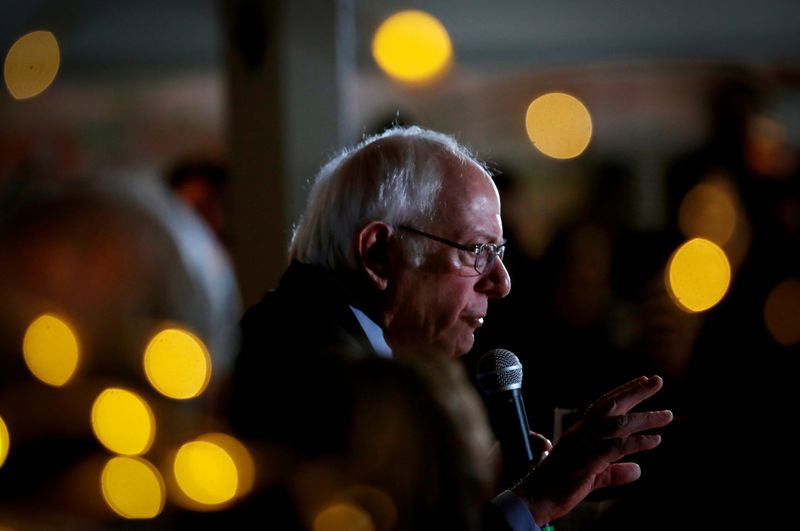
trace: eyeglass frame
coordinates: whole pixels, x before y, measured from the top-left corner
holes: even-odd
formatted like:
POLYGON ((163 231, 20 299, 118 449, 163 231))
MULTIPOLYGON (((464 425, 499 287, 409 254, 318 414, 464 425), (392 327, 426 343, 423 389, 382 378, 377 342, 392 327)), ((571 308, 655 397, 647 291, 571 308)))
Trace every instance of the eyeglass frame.
POLYGON ((410 232, 417 235, 422 236, 457 249, 475 254, 475 260, 473 267, 478 274, 483 275, 488 271, 488 268, 498 256, 502 262, 507 241, 497 244, 487 242, 468 245, 463 244, 438 236, 422 231, 406 225, 399 225, 398 229, 410 232), (484 267, 484 271, 478 270, 478 261, 484 248, 490 248, 491 254, 484 267))

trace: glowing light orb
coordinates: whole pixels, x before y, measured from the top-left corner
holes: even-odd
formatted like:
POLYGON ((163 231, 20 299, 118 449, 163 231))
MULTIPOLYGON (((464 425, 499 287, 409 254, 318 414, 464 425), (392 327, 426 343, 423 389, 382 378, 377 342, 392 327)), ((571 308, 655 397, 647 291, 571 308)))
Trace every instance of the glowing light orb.
POLYGON ((31 98, 41 93, 49 87, 55 79, 60 63, 60 51, 58 43, 52 32, 39 30, 29 33, 18 39, 11 47, 6 56, 4 66, 4 77, 7 88, 13 97, 18 100, 31 98))
POLYGON ((447 30, 436 18, 425 12, 414 10, 406 10, 392 15, 381 24, 375 33, 372 44, 372 54, 379 67, 391 77, 402 82, 419 84, 433 80, 445 70, 452 58, 452 46, 447 30))
POLYGON ((565 93, 553 92, 538 97, 529 106, 526 113, 525 121, 526 129, 529 139, 538 150, 547 156, 558 159, 569 159, 577 157, 587 148, 592 136, 592 122, 590 114, 585 105, 575 97, 565 93))
POLYGON ((767 328, 774 339, 782 345, 789 346, 800 343, 800 279, 793 278, 784 281, 777 285, 769 294, 766 301, 764 311, 764 317, 767 328))
POLYGON ((8 430, 6 425, 1 416, 0 419, 0 466, 1 468, 8 454, 10 446, 10 438, 8 430))
POLYGON ((114 512, 127 519, 150 519, 161 513, 165 504, 166 494, 163 479, 157 469, 147 461, 138 457, 114 457, 107 462, 101 474, 101 488, 104 499, 108 505, 114 512))
POLYGON ((700 238, 695 238, 685 243, 674 252, 668 264, 666 282, 667 288, 675 303, 681 308, 689 312, 701 312, 714 306, 723 298, 730 284, 731 274, 730 264, 723 250, 713 242, 700 238))
POLYGON ((144 365, 146 376, 155 389, 167 397, 178 399, 186 399, 198 396, 205 390, 211 375, 211 360, 208 350, 202 341, 189 332, 174 328, 168 328, 156 334, 147 345, 144 356, 144 365))
POLYGON ((345 503, 338 503, 322 510, 316 517, 313 524, 313 531, 339 531, 343 530, 366 531, 375 531, 375 526, 373 520, 367 512, 357 506, 345 503))
POLYGON ((709 240, 721 246, 725 245, 733 234, 736 224, 737 215, 733 200, 729 192, 721 184, 713 183, 700 183, 691 189, 683 199, 679 211, 679 225, 682 232, 687 238, 701 237, 709 240))
POLYGON ((94 402, 91 412, 91 424, 97 438, 104 446, 113 452, 124 455, 139 455, 148 451, 154 440, 156 428, 154 416, 150 407, 145 400, 133 392, 117 388, 110 388, 103 391, 94 402))
POLYGON ((80 348, 76 334, 68 324, 60 318, 50 314, 43 314, 37 318, 28 326, 23 339, 23 353, 26 364, 35 377, 47 384, 58 387, 67 383, 73 376, 78 366, 80 357, 80 348))
POLYGON ((217 444, 208 441, 196 440, 185 444, 179 449, 175 457, 173 469, 176 481, 182 492, 192 500, 207 505, 216 505, 228 502, 236 495, 239 482, 237 466, 230 454, 217 444))
POLYGON ((255 481, 255 464, 252 456, 244 444, 232 436, 222 433, 208 433, 197 438, 196 440, 208 442, 213 444, 224 450, 231 458, 236 466, 237 476, 237 484, 235 496, 238 497, 245 495, 252 489, 255 481))

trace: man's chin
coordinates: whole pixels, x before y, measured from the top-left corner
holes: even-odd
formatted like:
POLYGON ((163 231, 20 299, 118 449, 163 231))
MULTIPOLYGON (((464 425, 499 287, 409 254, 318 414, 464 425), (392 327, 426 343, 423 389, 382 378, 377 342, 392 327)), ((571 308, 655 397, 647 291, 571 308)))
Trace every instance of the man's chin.
POLYGON ((468 353, 472 348, 474 344, 474 335, 469 333, 469 337, 460 342, 452 348, 449 357, 453 358, 457 358, 462 356, 468 353))
POLYGON ((418 357, 435 357, 458 358, 464 355, 470 351, 474 344, 474 333, 462 334, 456 342, 435 341, 425 346, 419 345, 392 345, 394 355, 399 358, 418 357))

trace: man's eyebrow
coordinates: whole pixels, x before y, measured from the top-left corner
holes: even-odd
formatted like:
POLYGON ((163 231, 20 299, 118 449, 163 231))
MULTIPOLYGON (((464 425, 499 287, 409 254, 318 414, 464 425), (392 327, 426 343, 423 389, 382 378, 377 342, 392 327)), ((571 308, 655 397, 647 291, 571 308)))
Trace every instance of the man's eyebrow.
POLYGON ((506 243, 506 239, 502 235, 498 238, 494 235, 488 232, 479 230, 475 233, 478 236, 473 237, 474 242, 470 243, 486 243, 501 244, 506 243))

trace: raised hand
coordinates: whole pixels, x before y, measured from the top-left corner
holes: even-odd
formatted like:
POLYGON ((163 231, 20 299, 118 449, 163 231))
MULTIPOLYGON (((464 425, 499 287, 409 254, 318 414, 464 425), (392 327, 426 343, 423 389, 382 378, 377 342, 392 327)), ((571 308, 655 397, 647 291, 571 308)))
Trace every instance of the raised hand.
POLYGON ((568 513, 591 492, 598 488, 627 484, 639 478, 642 472, 636 463, 617 461, 630 454, 655 448, 661 441, 660 435, 640 433, 647 430, 663 427, 672 421, 672 413, 668 410, 629 413, 631 409, 660 390, 664 382, 659 376, 647 377, 643 376, 628 382, 605 394, 588 408, 584 416, 565 433, 555 446, 548 457, 519 484, 512 491, 527 503, 538 525, 543 525, 568 513))

